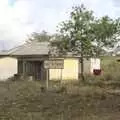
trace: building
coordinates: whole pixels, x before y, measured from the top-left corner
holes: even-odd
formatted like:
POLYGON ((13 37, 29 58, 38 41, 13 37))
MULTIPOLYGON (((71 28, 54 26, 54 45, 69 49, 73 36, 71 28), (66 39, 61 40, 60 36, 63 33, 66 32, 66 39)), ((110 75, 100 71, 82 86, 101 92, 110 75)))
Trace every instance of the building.
POLYGON ((0 80, 4 80, 8 78, 14 76, 12 75, 17 74, 17 59, 9 57, 4 57, 0 58, 0 80))
MULTIPOLYGON (((14 65, 12 66, 16 66, 17 72, 18 75, 23 76, 31 76, 36 80, 46 80, 47 74, 47 69, 44 68, 44 61, 50 59, 50 47, 48 42, 33 42, 31 43, 26 43, 22 45, 12 49, 4 53, 1 53, 0 55, 2 59, 7 59, 5 58, 9 56, 9 58, 13 59, 13 58, 17 60, 17 67, 16 65, 16 61, 14 61, 14 65)), ((81 72, 80 68, 81 65, 80 60, 80 56, 70 55, 70 54, 65 56, 54 58, 51 59, 61 59, 61 57, 64 61, 64 69, 49 69, 49 79, 52 80, 58 80, 62 78, 64 80, 78 80, 81 72)), ((89 59, 84 59, 84 72, 87 74, 91 74, 93 71, 93 69, 100 69, 100 61, 99 59, 95 59, 87 58, 89 59)), ((8 69, 6 68, 5 68, 6 70, 8 69)))

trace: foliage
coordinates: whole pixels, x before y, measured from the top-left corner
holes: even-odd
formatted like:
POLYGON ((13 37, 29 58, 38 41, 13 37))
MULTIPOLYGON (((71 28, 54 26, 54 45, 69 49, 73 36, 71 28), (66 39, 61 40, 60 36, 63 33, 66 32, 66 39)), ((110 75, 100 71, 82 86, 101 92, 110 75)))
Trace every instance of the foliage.
POLYGON ((73 52, 82 54, 87 55, 100 55, 100 52, 104 47, 107 48, 113 47, 116 42, 118 41, 119 29, 119 19, 115 19, 115 20, 112 19, 107 16, 104 16, 98 19, 93 15, 93 11, 90 11, 85 8, 84 5, 80 5, 82 6, 77 6, 73 7, 72 11, 70 14, 70 19, 66 21, 62 22, 58 28, 58 33, 57 37, 56 35, 54 36, 55 38, 52 45, 57 46, 58 50, 59 48, 60 53, 62 52, 64 53, 70 51, 68 52, 73 52))
POLYGON ((119 74, 120 68, 119 69, 120 63, 115 60, 117 59, 114 59, 112 60, 108 63, 103 65, 104 66, 103 69, 103 74, 106 81, 110 80, 119 81, 120 81, 120 72, 119 74))
POLYGON ((71 52, 75 54, 80 54, 81 56, 81 76, 83 81, 84 79, 84 70, 83 57, 86 56, 99 56, 101 51, 102 51, 103 47, 108 47, 108 48, 114 45, 118 40, 116 39, 119 34, 119 27, 120 29, 119 19, 115 20, 111 19, 107 16, 105 16, 101 18, 98 19, 94 17, 93 12, 86 9, 83 4, 80 6, 75 6, 70 14, 70 19, 66 21, 61 23, 59 29, 59 35, 55 36, 56 38, 54 42, 53 40, 52 46, 56 46, 60 53, 64 53, 71 52))
POLYGON ((55 40, 56 45, 60 51, 60 53, 63 49, 63 52, 68 52, 66 51, 72 52, 79 53, 83 52, 85 54, 89 52, 92 45, 91 43, 92 39, 91 40, 92 36, 91 31, 92 33, 91 25, 93 24, 94 16, 92 15, 92 11, 88 11, 83 5, 81 6, 79 6, 73 7, 73 11, 70 14, 70 20, 66 21, 61 23, 59 29, 59 34, 56 38, 56 42, 55 40), (59 39, 57 39, 58 37, 59 35, 59 39), (60 45, 61 45, 61 46, 58 46, 60 45), (61 47, 62 46, 62 50, 61 47))
POLYGON ((37 32, 32 33, 32 34, 29 38, 27 42, 35 42, 33 41, 42 42, 49 42, 49 41, 51 37, 52 36, 48 35, 49 34, 45 31, 40 32, 42 33, 35 33, 37 32))
POLYGON ((110 48, 114 47, 114 45, 118 42, 119 38, 120 28, 120 23, 119 18, 114 20, 110 18, 107 16, 103 16, 102 18, 98 19, 96 19, 92 27, 93 27, 93 33, 94 43, 96 43, 95 50, 94 52, 98 55, 100 55, 103 48, 110 48))

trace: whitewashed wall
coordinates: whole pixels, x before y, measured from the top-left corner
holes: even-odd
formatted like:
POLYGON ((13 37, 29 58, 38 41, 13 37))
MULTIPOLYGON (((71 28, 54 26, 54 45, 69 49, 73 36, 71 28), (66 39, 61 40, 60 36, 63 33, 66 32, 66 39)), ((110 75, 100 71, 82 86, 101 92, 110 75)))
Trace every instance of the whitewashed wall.
MULTIPOLYGON (((87 74, 93 74, 93 70, 96 69, 100 69, 101 67, 100 63, 100 59, 98 58, 92 58, 86 59, 85 57, 84 62, 84 73, 87 74)), ((81 63, 79 63, 79 75, 81 72, 81 63)))
MULTIPOLYGON (((52 79, 56 80, 61 79, 61 71, 62 73, 62 79, 67 80, 78 80, 79 73, 81 72, 80 68, 79 59, 75 58, 66 58, 64 61, 64 69, 62 71, 59 69, 50 69, 50 79, 52 79)), ((3 57, 5 58, 0 58, 0 80, 6 79, 12 76, 17 73, 17 59, 16 59, 9 57, 3 57)), ((100 69, 100 59, 98 58, 91 58, 89 59, 84 61, 84 69, 85 73, 93 73, 93 69, 100 69)))
POLYGON ((4 58, 0 58, 0 80, 3 80, 8 78, 12 76, 17 73, 17 59, 16 59, 9 57, 2 57, 4 58))
MULTIPOLYGON (((85 57, 84 62, 84 73, 89 74, 90 72, 91 63, 91 59, 86 59, 85 57)), ((79 75, 81 72, 81 63, 79 63, 79 75)))
POLYGON ((51 81, 52 80, 58 80, 59 79, 60 81, 61 77, 61 73, 62 75, 62 79, 65 80, 78 80, 78 75, 79 71, 78 66, 79 68, 79 60, 77 59, 72 58, 68 58, 64 60, 64 69, 63 70, 59 69, 50 69, 50 77, 49 75, 51 81))
MULTIPOLYGON (((78 77, 81 72, 81 63, 80 63, 78 58, 68 58, 64 60, 64 69, 62 71, 59 69, 50 69, 50 80, 60 80, 61 78, 61 71, 62 73, 62 79, 65 80, 78 80, 78 77)), ((91 58, 89 59, 84 59, 84 73, 89 74, 93 74, 93 69, 100 69, 100 59, 98 58, 91 58)))
POLYGON ((93 73, 93 70, 96 69, 101 69, 100 63, 100 59, 98 58, 91 58, 91 63, 90 72, 93 73))

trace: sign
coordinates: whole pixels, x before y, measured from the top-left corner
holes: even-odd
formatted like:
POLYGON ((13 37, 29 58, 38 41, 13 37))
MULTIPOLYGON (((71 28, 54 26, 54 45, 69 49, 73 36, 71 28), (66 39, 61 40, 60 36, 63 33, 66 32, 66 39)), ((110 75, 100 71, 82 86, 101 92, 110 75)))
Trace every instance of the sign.
POLYGON ((44 61, 44 68, 49 69, 63 69, 64 67, 64 60, 62 59, 51 59, 53 60, 48 60, 44 61))

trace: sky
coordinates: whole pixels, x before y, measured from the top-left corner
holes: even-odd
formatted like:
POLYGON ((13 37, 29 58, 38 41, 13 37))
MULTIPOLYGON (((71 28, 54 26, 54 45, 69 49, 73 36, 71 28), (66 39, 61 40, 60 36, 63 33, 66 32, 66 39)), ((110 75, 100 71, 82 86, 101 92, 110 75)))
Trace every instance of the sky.
POLYGON ((56 26, 62 21, 68 19, 69 15, 70 10, 71 12, 71 7, 75 5, 79 5, 82 3, 89 9, 94 11, 95 15, 99 17, 104 15, 108 15, 113 18, 120 17, 120 0, 0 0, 0 48, 1 50, 6 49, 8 49, 23 43, 28 37, 32 32, 40 32, 43 30, 47 31, 49 33, 55 33, 56 31, 56 26))

